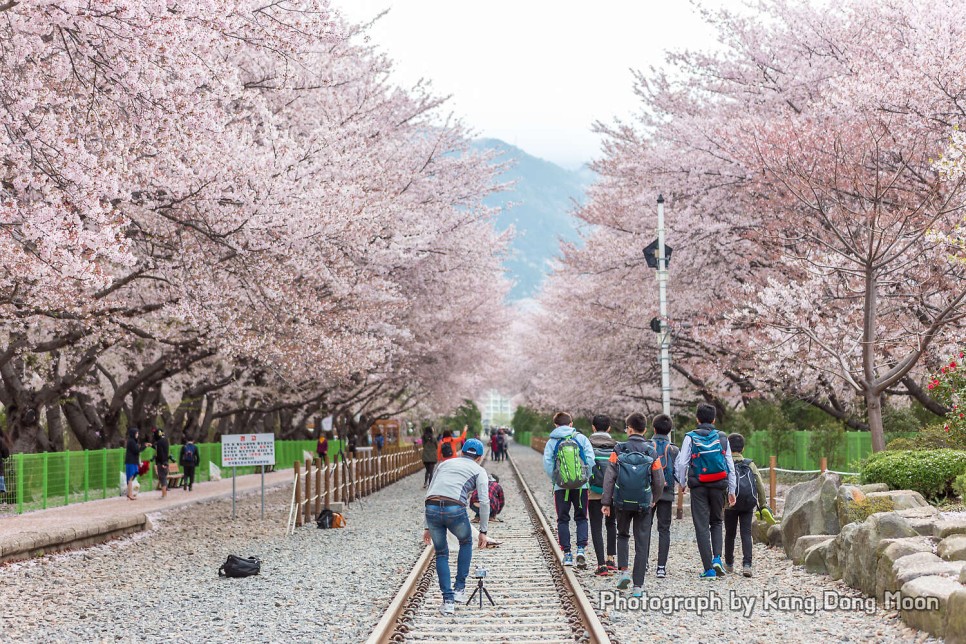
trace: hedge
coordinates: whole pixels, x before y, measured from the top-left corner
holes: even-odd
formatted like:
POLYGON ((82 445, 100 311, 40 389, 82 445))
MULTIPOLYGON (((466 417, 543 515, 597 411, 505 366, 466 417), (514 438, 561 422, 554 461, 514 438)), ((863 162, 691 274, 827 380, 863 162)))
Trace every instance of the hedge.
POLYGON ((867 483, 886 483, 893 489, 909 489, 918 491, 928 499, 933 500, 952 495, 953 483, 959 475, 966 473, 966 451, 947 449, 900 451, 887 451, 876 453, 869 458, 862 468, 862 482, 867 483))

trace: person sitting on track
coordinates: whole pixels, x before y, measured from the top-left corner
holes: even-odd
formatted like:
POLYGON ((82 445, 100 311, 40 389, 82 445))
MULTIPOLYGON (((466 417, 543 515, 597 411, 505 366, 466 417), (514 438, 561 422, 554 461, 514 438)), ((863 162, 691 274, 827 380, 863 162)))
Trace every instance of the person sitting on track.
MULTIPOLYGON (((490 473, 488 491, 490 511, 489 517, 491 521, 503 521, 496 518, 503 508, 505 504, 505 497, 503 488, 499 483, 499 479, 496 474, 490 473)), ((474 490, 469 500, 470 506, 476 515, 472 522, 479 522, 480 513, 479 494, 474 490)))
POLYGON ((477 439, 469 439, 462 445, 461 456, 439 463, 426 494, 425 507, 425 528, 423 538, 425 545, 434 545, 436 570, 443 601, 440 612, 446 616, 455 613, 455 602, 465 603, 466 599, 466 580, 469 574, 472 557, 472 530, 466 510, 470 491, 475 488, 480 502, 479 514, 480 519, 478 544, 480 548, 488 547, 487 530, 489 516, 488 475, 481 465, 484 453, 484 445, 477 439), (451 585, 447 535, 450 531, 459 542, 459 550, 455 583, 451 585))

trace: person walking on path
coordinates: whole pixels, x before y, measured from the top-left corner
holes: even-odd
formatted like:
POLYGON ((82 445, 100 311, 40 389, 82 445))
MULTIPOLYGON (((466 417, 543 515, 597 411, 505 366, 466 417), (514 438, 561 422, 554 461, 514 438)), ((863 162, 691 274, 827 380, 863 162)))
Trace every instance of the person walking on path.
POLYGON ((169 466, 170 452, 170 446, 168 440, 161 429, 155 429, 153 446, 155 450, 155 462, 159 485, 161 490, 161 499, 166 497, 168 487, 167 482, 169 466))
POLYGON ((487 534, 489 514, 488 475, 481 465, 484 453, 483 443, 475 438, 466 441, 461 450, 461 457, 448 460, 439 464, 425 497, 425 527, 423 540, 426 545, 432 544, 435 551, 435 566, 443 601, 440 611, 445 615, 452 615, 455 611, 455 602, 466 602, 466 580, 468 576, 472 557, 472 531, 467 513, 467 507, 470 492, 475 489, 479 499, 479 531, 478 546, 483 549, 488 545, 487 534), (452 533, 459 543, 455 584, 451 582, 447 533, 452 533))
POLYGON ((458 456, 467 438, 468 427, 464 426, 462 435, 454 438, 452 430, 448 429, 444 430, 442 439, 439 441, 437 457, 440 463, 458 456))
POLYGON ((685 435, 675 465, 675 474, 678 478, 678 484, 689 487, 692 517, 702 568, 701 578, 710 579, 725 575, 725 570, 721 561, 723 513, 726 493, 730 505, 735 503, 736 479, 731 450, 726 434, 715 428, 716 410, 712 404, 699 403, 696 410, 697 428, 685 435))
POLYGON ((755 463, 750 459, 745 459, 742 454, 745 444, 745 438, 740 433, 732 433, 728 437, 733 459, 737 482, 735 502, 724 511, 725 544, 725 567, 727 572, 733 572, 736 533, 740 530, 742 553, 742 572, 745 577, 752 577, 752 555, 753 551, 752 524, 755 511, 762 509, 766 493, 762 477, 755 463))
POLYGON ((498 433, 496 430, 492 430, 490 436, 491 458, 494 462, 499 461, 499 450, 498 433))
POLYGON ((425 469, 424 481, 423 488, 428 487, 432 479, 435 467, 438 461, 438 457, 437 450, 438 446, 432 425, 424 428, 422 439, 422 459, 425 469))
POLYGON ((544 470, 553 483, 554 504, 557 517, 558 539, 563 555, 563 566, 573 566, 575 561, 580 568, 586 565, 585 549, 588 542, 588 497, 590 473, 594 463, 593 448, 588 438, 573 428, 571 415, 564 412, 557 412, 553 418, 555 428, 551 433, 544 450, 544 470), (572 509, 576 526, 576 559, 571 551, 570 514, 572 509))
POLYGON ((182 489, 188 491, 192 491, 195 474, 195 468, 199 465, 200 461, 199 451, 192 439, 188 438, 181 451, 179 460, 183 471, 182 489))
POLYGON ((625 421, 628 440, 615 446, 610 458, 610 465, 606 471, 601 503, 603 516, 617 515, 617 562, 620 572, 617 587, 623 590, 633 581, 632 597, 642 597, 646 571, 654 503, 661 498, 665 487, 663 469, 652 444, 644 438, 647 427, 646 419, 642 413, 632 413, 625 421), (630 530, 633 523, 635 554, 633 575, 628 574, 630 530))
POLYGON ((591 475, 588 498, 588 509, 591 537, 597 561, 596 576, 607 576, 618 569, 615 562, 617 533, 616 520, 616 513, 606 517, 603 515, 601 499, 604 480, 616 442, 611 435, 610 418, 605 415, 599 414, 594 416, 592 423, 594 431, 589 438, 594 450, 595 460, 591 475), (605 558, 604 530, 606 526, 606 561, 605 558))
MULTIPOLYGON (((663 493, 660 497, 655 496, 656 502, 654 513, 656 520, 658 536, 658 553, 656 573, 656 578, 665 578, 668 555, 670 547, 670 536, 675 488, 674 469, 679 450, 671 441, 670 434, 673 427, 671 418, 665 414, 658 414, 652 422, 654 433, 651 440, 662 468, 665 485, 663 493)), ((650 546, 650 531, 647 545, 650 546)), ((649 547, 647 556, 649 560, 649 547)))
POLYGON ((323 429, 319 435, 316 446, 316 452, 320 462, 327 466, 329 462, 328 457, 328 440, 323 429))
POLYGON ((139 435, 137 427, 133 426, 128 429, 125 453, 125 471, 127 483, 127 498, 131 500, 137 500, 133 493, 133 484, 138 474, 140 462, 140 453, 147 447, 139 441, 139 435))

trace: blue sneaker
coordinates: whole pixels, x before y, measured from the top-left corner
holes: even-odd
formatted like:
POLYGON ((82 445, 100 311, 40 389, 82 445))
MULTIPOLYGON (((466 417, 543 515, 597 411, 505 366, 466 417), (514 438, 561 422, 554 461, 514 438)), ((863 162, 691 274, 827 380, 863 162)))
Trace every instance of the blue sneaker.
POLYGON ((712 569, 716 572, 717 576, 724 577, 726 573, 721 560, 720 556, 713 558, 712 563, 712 569))
POLYGON ((621 590, 625 590, 630 586, 632 579, 630 574, 627 570, 623 570, 620 572, 620 576, 617 582, 617 588, 621 590))
POLYGON ((586 567, 586 561, 585 548, 578 546, 576 554, 576 565, 581 568, 586 567))
POLYGON ((569 552, 563 554, 563 566, 574 566, 573 554, 569 552))
POLYGON ((631 595, 631 597, 637 598, 641 598, 643 595, 643 588, 639 586, 635 586, 631 595))
POLYGON ((712 568, 699 575, 699 578, 704 579, 717 579, 718 575, 716 571, 712 568))

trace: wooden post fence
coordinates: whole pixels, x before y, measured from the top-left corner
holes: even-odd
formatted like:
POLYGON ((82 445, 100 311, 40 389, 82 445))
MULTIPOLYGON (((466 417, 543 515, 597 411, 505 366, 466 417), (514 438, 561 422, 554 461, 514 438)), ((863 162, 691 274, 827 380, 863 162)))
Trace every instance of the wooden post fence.
POLYGON ((820 469, 823 474, 827 471, 827 457, 822 457, 820 460, 820 469))
POLYGON ((770 472, 769 481, 770 485, 769 496, 769 506, 772 513, 776 513, 776 503, 777 481, 777 457, 773 455, 770 458, 770 472))

